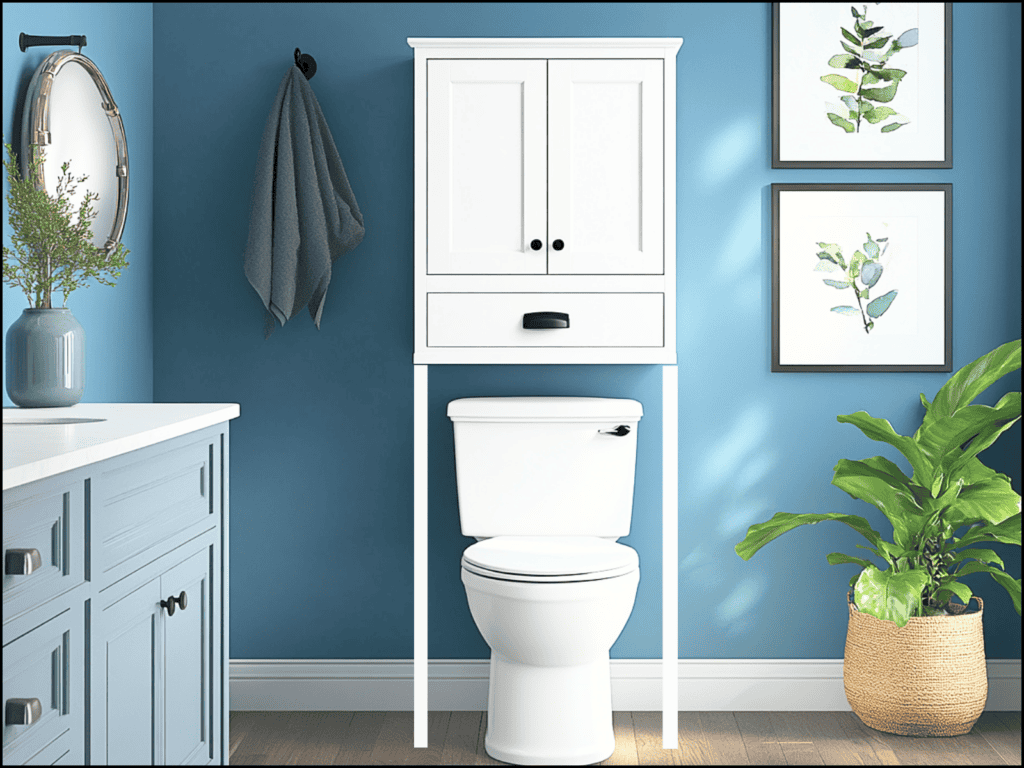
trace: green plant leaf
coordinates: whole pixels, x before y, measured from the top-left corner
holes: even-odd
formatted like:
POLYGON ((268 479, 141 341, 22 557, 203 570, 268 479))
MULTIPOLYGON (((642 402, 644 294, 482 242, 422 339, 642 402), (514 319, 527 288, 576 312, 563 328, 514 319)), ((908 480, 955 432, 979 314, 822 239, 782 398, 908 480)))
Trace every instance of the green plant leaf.
POLYGON ((855 564, 859 565, 863 568, 875 565, 869 561, 840 553, 832 553, 827 556, 827 560, 829 564, 855 564))
POLYGON ((869 240, 864 245, 864 250, 865 254, 869 259, 874 260, 878 258, 880 250, 877 244, 870 238, 870 234, 867 232, 869 240))
POLYGON ((956 553, 951 562, 954 564, 969 559, 974 559, 986 563, 995 563, 1002 568, 1005 568, 1003 561, 995 552, 989 549, 979 549, 969 548, 956 553))
POLYGON ((1021 545, 1021 515, 1020 512, 996 525, 984 525, 971 529, 957 542, 957 546, 966 546, 981 542, 994 541, 1000 543, 1021 545))
POLYGON ((855 126, 847 120, 833 113, 828 113, 827 116, 831 123, 841 128, 846 132, 851 133, 855 131, 855 126))
POLYGON ((840 280, 824 279, 823 282, 828 285, 837 289, 843 289, 851 287, 853 284, 852 280, 840 280))
MULTIPOLYGON (((919 505, 910 489, 910 480, 897 467, 895 474, 888 470, 894 466, 890 461, 884 464, 878 461, 881 457, 861 461, 840 459, 835 468, 832 484, 856 498, 871 504, 879 509, 893 526, 893 540, 902 550, 910 547, 914 538, 928 521, 919 505)), ((902 556, 897 552, 890 552, 896 556, 902 556)))
POLYGON ((831 307, 831 311, 843 315, 856 317, 860 315, 859 310, 855 307, 848 305, 842 305, 842 306, 831 307))
POLYGON ((945 603, 948 599, 950 593, 956 594, 965 605, 969 602, 973 594, 970 588, 966 585, 951 579, 950 581, 944 581, 942 587, 934 593, 933 598, 940 603, 945 603))
POLYGON ((860 39, 851 33, 847 30, 841 26, 841 32, 844 37, 850 42, 856 45, 860 45, 860 39))
POLYGON ((894 122, 886 125, 881 128, 881 133, 887 133, 892 132, 902 127, 906 123, 898 123, 894 122))
MULTIPOLYGON (((838 90, 843 92, 854 93, 857 91, 857 85, 851 80, 844 76, 836 74, 828 74, 820 78, 822 81, 831 85, 838 90)), ((884 99, 887 101, 890 99, 884 99)))
POLYGON ((866 308, 867 314, 874 318, 878 318, 886 312, 896 297, 898 292, 897 290, 893 290, 882 296, 877 298, 870 302, 866 308))
POLYGON ((815 267, 814 271, 831 273, 844 271, 841 267, 830 260, 826 259, 820 259, 815 267))
POLYGON ((889 107, 885 106, 874 107, 870 112, 864 114, 869 123, 876 124, 889 116, 897 114, 896 111, 889 107))
POLYGON ((872 70, 874 75, 881 80, 899 82, 907 73, 906 71, 894 68, 880 68, 882 69, 872 70))
POLYGON ((877 84, 881 80, 871 72, 866 72, 863 77, 861 83, 862 86, 877 84))
POLYGON ((850 277, 856 277, 860 274, 861 266, 867 259, 864 253, 859 250, 857 250, 851 258, 849 271, 850 277))
POLYGON ((828 65, 834 68, 847 69, 852 69, 857 68, 859 59, 856 55, 850 54, 839 54, 834 56, 828 61, 828 65))
POLYGON ((868 49, 866 47, 861 55, 863 60, 875 64, 879 64, 883 62, 885 58, 882 51, 875 49, 868 49))
POLYGON ((852 5, 850 9, 852 14, 855 19, 859 19, 860 17, 860 13, 859 15, 855 8, 852 5))
POLYGON ((991 577, 998 583, 1004 587, 1010 596, 1017 614, 1021 616, 1021 579, 1014 579, 1008 574, 1004 572, 994 570, 989 572, 991 577))
POLYGON ((1020 514, 1021 498, 1004 477, 994 473, 992 478, 982 483, 965 486, 944 514, 945 520, 956 528, 982 521, 995 525, 1020 514))
POLYGON ((906 457, 914 471, 912 482, 929 489, 933 480, 934 469, 927 457, 913 439, 897 434, 887 420, 873 417, 864 411, 859 411, 853 414, 836 416, 839 423, 848 423, 858 427, 869 439, 886 443, 892 445, 906 457))
POLYGON ((876 49, 883 48, 887 42, 891 39, 891 36, 881 36, 870 41, 866 41, 862 47, 866 50, 869 49, 876 49))
MULTIPOLYGON (((898 86, 898 82, 894 82, 890 85, 879 89, 861 89, 861 96, 870 100, 885 103, 889 102, 894 98, 898 86)), ((828 75, 827 77, 842 77, 837 75, 828 75)))
POLYGON ((939 389, 925 418, 925 422, 951 415, 974 400, 977 396, 1003 376, 1021 367, 1021 340, 1017 339, 1002 345, 961 368, 939 389))
POLYGON ((857 581, 854 591, 854 600, 859 611, 883 620, 892 621, 901 627, 906 625, 910 616, 920 601, 922 592, 928 581, 927 573, 922 570, 913 570, 895 574, 891 570, 881 571, 873 566, 863 571, 857 581))
POLYGON ((881 543, 881 536, 871 528, 867 520, 859 516, 837 513, 807 513, 797 514, 778 512, 768 521, 750 526, 745 538, 734 547, 736 552, 743 560, 749 560, 759 549, 779 536, 801 525, 814 524, 826 520, 833 520, 844 523, 863 535, 876 547, 881 543))

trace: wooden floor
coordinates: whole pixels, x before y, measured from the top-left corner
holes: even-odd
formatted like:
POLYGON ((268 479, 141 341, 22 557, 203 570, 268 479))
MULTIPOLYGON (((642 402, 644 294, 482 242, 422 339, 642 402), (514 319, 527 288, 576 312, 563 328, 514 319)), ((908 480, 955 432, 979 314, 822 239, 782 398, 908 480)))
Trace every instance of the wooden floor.
MULTIPOLYGON (((849 712, 679 712, 679 747, 670 751, 661 749, 661 712, 614 712, 616 752, 601 764, 616 765, 771 765, 941 764, 960 765, 1021 765, 1021 712, 985 712, 968 735, 948 738, 903 737, 871 730, 849 712)), ((307 764, 370 765, 504 764, 487 756, 483 748, 486 712, 429 712, 427 749, 413 749, 413 712, 232 712, 230 723, 231 765, 303 765, 307 764)))

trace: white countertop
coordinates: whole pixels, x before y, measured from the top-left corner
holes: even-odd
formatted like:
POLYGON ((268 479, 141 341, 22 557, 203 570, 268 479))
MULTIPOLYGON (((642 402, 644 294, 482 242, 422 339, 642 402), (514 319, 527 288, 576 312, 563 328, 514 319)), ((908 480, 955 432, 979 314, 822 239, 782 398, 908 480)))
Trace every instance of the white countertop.
POLYGON ((74 406, 57 408, 3 408, 3 491, 15 487, 123 454, 238 417, 240 413, 239 405, 232 403, 80 403, 74 406), (49 424, 31 423, 47 420, 106 419, 96 422, 49 424))

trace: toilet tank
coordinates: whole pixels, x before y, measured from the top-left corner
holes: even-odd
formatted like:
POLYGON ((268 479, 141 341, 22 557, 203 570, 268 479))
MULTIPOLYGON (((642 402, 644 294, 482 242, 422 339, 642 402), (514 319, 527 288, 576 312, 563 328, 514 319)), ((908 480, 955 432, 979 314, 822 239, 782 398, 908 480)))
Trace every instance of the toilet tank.
POLYGON ((636 427, 642 415, 642 403, 627 399, 569 397, 462 398, 448 403, 448 417, 453 421, 459 509, 463 535, 474 537, 564 535, 618 538, 629 534, 631 520, 636 454, 636 427))

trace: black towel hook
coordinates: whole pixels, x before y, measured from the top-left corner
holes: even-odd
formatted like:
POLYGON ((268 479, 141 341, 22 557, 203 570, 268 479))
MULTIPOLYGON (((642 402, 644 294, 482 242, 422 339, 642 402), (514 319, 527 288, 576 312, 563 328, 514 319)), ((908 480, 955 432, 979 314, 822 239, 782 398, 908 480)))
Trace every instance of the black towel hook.
POLYGON ((21 51, 25 52, 28 47, 39 46, 77 45, 80 53, 82 47, 87 45, 86 36, 82 35, 60 36, 41 36, 29 35, 25 33, 20 33, 19 38, 19 46, 21 51))
POLYGON ((315 59, 310 54, 302 54, 299 48, 296 48, 294 54, 295 64, 303 73, 307 80, 311 79, 315 75, 317 68, 315 59))

